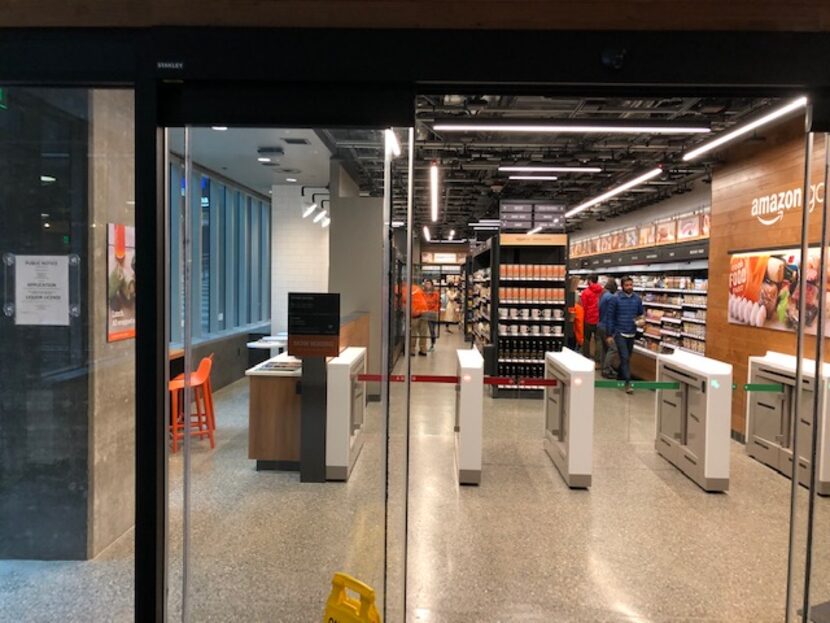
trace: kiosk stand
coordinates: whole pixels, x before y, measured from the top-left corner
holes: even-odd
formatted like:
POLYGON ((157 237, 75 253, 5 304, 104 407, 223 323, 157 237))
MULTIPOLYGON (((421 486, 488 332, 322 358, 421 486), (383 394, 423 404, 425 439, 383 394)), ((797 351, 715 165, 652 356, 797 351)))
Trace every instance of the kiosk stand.
POLYGON ((728 491, 729 481, 731 426, 732 365, 677 349, 673 354, 659 355, 657 359, 657 382, 679 382, 678 390, 658 389, 656 399, 656 434, 655 447, 658 452, 707 492, 728 491))
POLYGON ((347 481, 363 446, 363 427, 366 408, 366 383, 357 380, 359 374, 365 374, 367 367, 366 347, 350 347, 343 350, 338 357, 331 359, 327 365, 326 468, 326 480, 334 480, 347 481))
POLYGON ((545 386, 545 429, 544 448, 570 488, 589 488, 592 480, 592 452, 594 409, 594 390, 595 368, 594 362, 565 347, 561 352, 547 352, 545 359, 545 378, 557 380, 556 386, 545 386))
POLYGON ((482 458, 483 375, 483 357, 477 349, 457 349, 457 370, 459 381, 456 387, 455 442, 455 458, 459 484, 481 484, 482 458))
POLYGON ((763 356, 749 357, 748 380, 750 384, 781 384, 782 392, 770 392, 752 391, 747 403, 746 451, 750 456, 789 477, 792 476, 794 436, 797 436, 798 468, 798 481, 805 486, 810 486, 810 456, 812 449, 812 430, 816 420, 813 413, 814 393, 819 390, 820 433, 817 450, 818 467, 816 489, 820 495, 830 495, 830 464, 824 451, 828 446, 828 405, 826 388, 830 378, 830 366, 823 364, 821 384, 815 381, 815 361, 804 359, 802 366, 802 391, 799 408, 799 413, 795 414, 796 380, 796 357, 770 351, 763 356))

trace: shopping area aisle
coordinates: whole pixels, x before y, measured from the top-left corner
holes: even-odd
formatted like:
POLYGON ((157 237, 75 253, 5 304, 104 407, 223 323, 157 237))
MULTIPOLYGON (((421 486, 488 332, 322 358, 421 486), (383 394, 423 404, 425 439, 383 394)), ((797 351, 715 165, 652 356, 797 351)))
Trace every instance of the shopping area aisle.
MULTIPOLYGON (((460 488, 455 479, 453 451, 453 386, 418 384, 413 385, 408 592, 410 620, 449 623, 472 621, 779 621, 783 619, 790 481, 747 457, 741 444, 733 442, 731 487, 728 494, 706 494, 654 451, 653 391, 638 392, 629 397, 619 390, 597 390, 596 402, 593 485, 589 491, 568 490, 542 447, 543 424, 541 400, 485 398, 482 485, 460 488)), ((442 339, 431 357, 415 359, 413 371, 449 374, 454 370, 455 348, 464 346, 459 337, 442 339)))

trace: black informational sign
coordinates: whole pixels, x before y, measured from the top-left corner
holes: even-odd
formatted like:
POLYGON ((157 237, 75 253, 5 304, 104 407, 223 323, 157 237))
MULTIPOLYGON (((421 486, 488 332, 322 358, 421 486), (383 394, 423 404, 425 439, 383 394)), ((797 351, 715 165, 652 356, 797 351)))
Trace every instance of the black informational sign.
POLYGON ((340 293, 288 293, 288 353, 293 356, 337 356, 339 352, 340 312, 340 293))

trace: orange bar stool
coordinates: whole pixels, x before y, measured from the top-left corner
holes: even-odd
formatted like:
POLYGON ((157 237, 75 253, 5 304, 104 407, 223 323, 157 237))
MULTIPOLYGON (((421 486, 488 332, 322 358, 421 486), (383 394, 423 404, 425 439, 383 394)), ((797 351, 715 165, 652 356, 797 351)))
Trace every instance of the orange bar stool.
POLYGON ((172 452, 177 452, 180 441, 184 439, 185 429, 189 423, 190 435, 200 439, 209 438, 211 449, 215 448, 215 418, 210 380, 210 375, 212 367, 212 355, 202 359, 197 370, 191 374, 191 380, 192 398, 195 409, 188 409, 189 417, 185 417, 184 392, 184 375, 180 375, 169 382, 169 390, 171 394, 171 415, 172 423, 170 427, 172 443, 172 452))

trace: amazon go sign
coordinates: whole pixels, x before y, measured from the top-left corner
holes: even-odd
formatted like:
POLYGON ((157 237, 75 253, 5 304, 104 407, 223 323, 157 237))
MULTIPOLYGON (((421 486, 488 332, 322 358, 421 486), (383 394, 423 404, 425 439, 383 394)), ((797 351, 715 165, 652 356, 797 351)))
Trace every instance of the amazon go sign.
MULTIPOLYGON (((769 226, 776 224, 783 219, 785 212, 795 208, 801 208, 803 204, 803 191, 801 187, 752 198, 751 213, 762 225, 769 226)), ((808 196, 808 209, 811 214, 817 204, 823 204, 824 200, 825 184, 821 183, 810 185, 808 196)))

